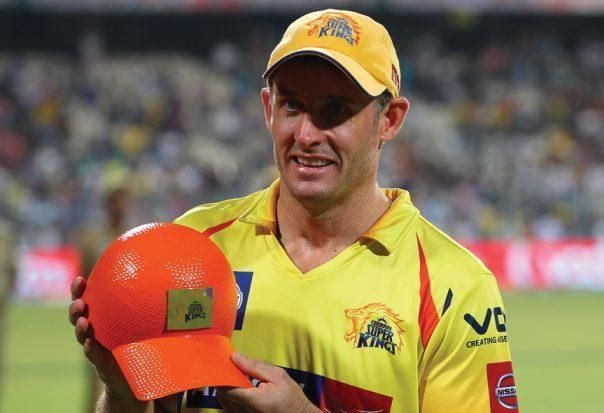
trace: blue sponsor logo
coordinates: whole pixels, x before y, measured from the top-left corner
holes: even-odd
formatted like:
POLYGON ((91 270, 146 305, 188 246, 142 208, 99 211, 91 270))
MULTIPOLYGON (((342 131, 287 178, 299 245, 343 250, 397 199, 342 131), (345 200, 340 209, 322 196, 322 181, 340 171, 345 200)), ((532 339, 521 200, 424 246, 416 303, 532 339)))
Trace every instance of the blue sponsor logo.
POLYGON ((235 326, 234 330, 241 330, 243 327, 244 319, 252 282, 253 272, 235 271, 234 274, 236 279, 237 287, 237 314, 235 326))
POLYGON ((220 409, 221 407, 216 396, 217 387, 207 387, 200 389, 187 391, 186 407, 191 408, 207 408, 220 409))

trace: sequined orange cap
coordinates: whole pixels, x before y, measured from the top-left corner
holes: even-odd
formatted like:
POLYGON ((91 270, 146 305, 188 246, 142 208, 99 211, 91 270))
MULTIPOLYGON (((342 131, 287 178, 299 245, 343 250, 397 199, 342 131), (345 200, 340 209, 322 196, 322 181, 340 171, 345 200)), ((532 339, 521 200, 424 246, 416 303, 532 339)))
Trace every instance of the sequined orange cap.
POLYGON ((173 223, 154 223, 137 227, 123 234, 104 251, 91 272, 83 298, 88 308, 88 317, 97 341, 112 352, 136 398, 140 400, 156 399, 182 391, 209 386, 251 387, 250 380, 229 360, 233 350, 230 340, 235 323, 237 302, 237 288, 231 267, 222 252, 208 237, 193 229, 173 223))

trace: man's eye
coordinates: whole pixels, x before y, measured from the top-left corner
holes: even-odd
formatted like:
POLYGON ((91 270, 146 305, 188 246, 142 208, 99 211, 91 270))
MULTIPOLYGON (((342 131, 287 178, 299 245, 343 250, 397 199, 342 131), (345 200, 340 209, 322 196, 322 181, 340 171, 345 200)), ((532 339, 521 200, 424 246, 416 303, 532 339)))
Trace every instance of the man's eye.
POLYGON ((296 101, 288 100, 283 102, 283 107, 288 111, 295 111, 299 109, 300 107, 299 103, 296 101))
POLYGON ((336 101, 333 101, 328 103, 326 108, 328 113, 333 116, 341 116, 348 115, 349 113, 349 108, 345 105, 341 103, 336 101))

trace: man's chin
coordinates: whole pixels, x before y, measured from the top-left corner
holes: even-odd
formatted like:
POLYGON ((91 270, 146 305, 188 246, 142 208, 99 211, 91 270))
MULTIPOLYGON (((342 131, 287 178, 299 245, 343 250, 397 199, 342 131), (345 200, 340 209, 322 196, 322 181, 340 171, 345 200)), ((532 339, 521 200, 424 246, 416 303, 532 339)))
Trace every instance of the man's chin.
POLYGON ((325 185, 321 185, 320 183, 300 182, 286 184, 290 195, 299 202, 308 203, 314 203, 327 202, 335 195, 335 191, 332 190, 325 185))

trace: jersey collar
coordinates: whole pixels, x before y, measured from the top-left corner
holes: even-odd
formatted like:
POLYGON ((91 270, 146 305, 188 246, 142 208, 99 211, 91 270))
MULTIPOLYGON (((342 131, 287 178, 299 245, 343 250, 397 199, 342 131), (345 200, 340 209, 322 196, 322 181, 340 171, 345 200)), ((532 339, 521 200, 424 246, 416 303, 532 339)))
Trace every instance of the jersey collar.
POLYGON ((412 204, 409 192, 405 190, 396 188, 383 188, 382 190, 392 203, 386 211, 366 233, 362 235, 362 238, 368 238, 378 241, 387 251, 389 255, 392 252, 398 243, 411 227, 419 213, 418 209, 412 204))
MULTIPOLYGON (((382 190, 392 203, 388 209, 368 231, 359 238, 361 239, 371 239, 380 243, 386 250, 390 254, 399 241, 408 230, 410 226, 419 213, 416 207, 412 204, 409 192, 405 190, 386 188, 382 190)), ((238 221, 258 225, 276 234, 277 225, 276 210, 276 204, 279 191, 280 179, 276 179, 267 189, 261 191, 256 202, 252 203, 239 217, 238 221)))
POLYGON ((258 199, 249 206, 239 217, 239 221, 254 224, 266 228, 275 234, 277 228, 276 205, 279 191, 280 179, 277 179, 266 189, 260 192, 258 199))

